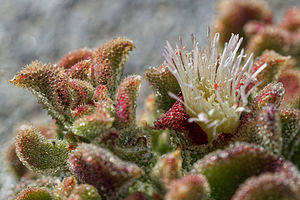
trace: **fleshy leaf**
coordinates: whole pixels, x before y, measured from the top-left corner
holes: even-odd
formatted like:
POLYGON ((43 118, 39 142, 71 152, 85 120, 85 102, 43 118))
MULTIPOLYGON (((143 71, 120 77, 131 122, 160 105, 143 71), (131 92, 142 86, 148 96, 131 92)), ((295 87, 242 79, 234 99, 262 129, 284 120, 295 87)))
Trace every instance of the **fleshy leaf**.
POLYGON ((267 49, 271 50, 271 49, 281 54, 286 55, 290 47, 289 46, 288 40, 290 36, 288 32, 284 30, 277 27, 271 26, 267 26, 261 31, 260 31, 255 35, 251 37, 247 45, 247 51, 253 53, 255 57, 260 55, 267 49))
POLYGON ((16 151, 19 158, 26 167, 35 172, 46 173, 56 173, 67 170, 67 166, 68 152, 67 145, 65 142, 57 140, 48 140, 43 136, 33 127, 24 127, 18 134, 16 138, 16 151))
POLYGON ((255 98, 253 102, 250 106, 253 112, 254 111, 259 111, 261 108, 270 103, 274 104, 277 107, 279 107, 283 99, 283 96, 285 91, 283 87, 282 83, 278 82, 280 83, 271 83, 264 87, 255 98))
POLYGON ((222 0, 218 5, 218 11, 219 15, 217 17, 215 24, 215 32, 219 32, 222 33, 219 41, 223 44, 228 41, 232 33, 238 34, 242 37, 244 37, 243 26, 248 22, 252 20, 261 21, 267 23, 272 23, 272 15, 271 10, 267 3, 263 1, 257 0, 252 1, 242 0, 222 0))
POLYGON ((72 130, 76 135, 84 137, 90 139, 94 139, 95 137, 100 135, 105 132, 111 127, 114 120, 114 119, 106 109, 104 109, 100 112, 98 111, 94 113, 87 115, 85 115, 75 121, 74 122, 72 126, 72 130))
POLYGON ((156 164, 153 169, 152 173, 152 177, 153 177, 161 182, 164 186, 168 186, 171 182, 172 181, 182 176, 182 163, 181 152, 180 150, 176 150, 176 151, 166 154, 159 158, 156 164))
POLYGON ((16 200, 54 200, 54 199, 48 190, 49 189, 43 188, 28 188, 24 190, 17 196, 16 200))
POLYGON ((295 107, 298 108, 300 108, 300 71, 297 69, 290 69, 283 71, 281 75, 280 76, 280 82, 282 82, 283 86, 285 89, 285 93, 283 103, 284 106, 286 106, 290 104, 295 107))
POLYGON ((24 190, 26 190, 26 188, 34 188, 32 189, 39 188, 47 188, 53 197, 57 196, 55 192, 53 192, 58 185, 61 181, 61 180, 59 177, 55 176, 40 176, 36 174, 32 175, 31 173, 31 176, 26 176, 21 179, 20 182, 17 183, 13 189, 13 190, 16 195, 21 193, 24 190))
POLYGON ((239 188, 232 199, 233 200, 298 200, 300 193, 299 182, 295 184, 294 180, 290 180, 290 179, 280 174, 275 174, 267 173, 258 177, 254 177, 250 178, 243 183, 239 188))
POLYGON ((261 89, 271 82, 276 82, 279 80, 279 76, 282 71, 286 66, 288 58, 281 55, 272 50, 265 50, 261 56, 255 63, 252 70, 252 74, 256 72, 264 63, 267 63, 267 66, 263 71, 258 74, 257 79, 259 82, 263 82, 258 86, 261 89))
POLYGON ((178 179, 172 182, 170 188, 165 197, 165 200, 208 200, 209 198, 210 188, 206 178, 203 175, 199 174, 189 174, 179 179, 178 179))
POLYGON ((248 22, 247 22, 243 28, 245 35, 250 38, 251 37, 256 34, 263 30, 268 26, 270 25, 263 22, 255 21, 250 21, 248 22))
POLYGON ((300 140, 300 110, 296 109, 285 109, 280 112, 282 127, 283 145, 283 149, 282 154, 286 159, 290 160, 299 167, 300 167, 300 152, 299 148, 300 140))
POLYGON ((129 76, 123 80, 118 91, 117 97, 116 108, 116 113, 117 115, 116 122, 120 127, 125 128, 134 125, 136 121, 135 122, 136 110, 136 101, 141 83, 141 77, 137 75, 131 75, 133 76, 129 76))
POLYGON ((245 143, 239 143, 224 150, 218 150, 211 153, 207 155, 202 159, 195 163, 194 168, 195 172, 205 175, 211 187, 212 191, 211 195, 213 199, 218 200, 225 200, 230 199, 240 184, 245 181, 248 177, 255 176, 265 172, 289 171, 292 167, 286 163, 284 163, 282 159, 269 153, 262 148, 261 147, 245 143))
POLYGON ((76 119, 77 119, 85 115, 93 113, 95 111, 95 107, 91 105, 81 105, 77 106, 73 111, 72 109, 71 113, 75 120, 76 119))
POLYGON ((282 146, 281 124, 279 112, 274 105, 275 104, 270 104, 266 106, 265 106, 258 115, 256 119, 257 124, 256 125, 258 131, 255 137, 255 143, 274 153, 279 155, 281 154, 282 146))
POLYGON ((57 65, 65 69, 70 69, 72 66, 81 61, 86 60, 92 57, 93 53, 93 50, 92 50, 85 48, 84 49, 80 49, 76 51, 72 52, 70 52, 60 59, 60 60, 57 65))
POLYGON ((140 192, 136 192, 127 197, 126 198, 125 200, 146 200, 149 198, 145 198, 147 197, 142 193, 140 192))
POLYGON ((77 79, 69 79, 68 84, 68 90, 72 100, 71 101, 71 106, 70 104, 71 109, 75 109, 77 106, 85 104, 89 102, 92 97, 94 89, 92 85, 89 83, 88 82, 77 79))
POLYGON ((104 101, 109 101, 113 102, 112 101, 109 96, 108 93, 107 87, 103 85, 99 85, 95 91, 93 96, 93 100, 101 102, 104 101))
POLYGON ((84 80, 90 82, 91 65, 91 61, 90 59, 88 60, 84 60, 80 62, 79 62, 73 66, 69 69, 68 69, 67 73, 70 78, 84 80))
POLYGON ((99 47, 99 48, 93 57, 92 60, 91 76, 94 81, 96 86, 100 84, 106 86, 109 92, 110 98, 114 99, 116 89, 120 82, 124 67, 128 57, 128 53, 135 47, 133 43, 130 39, 126 38, 116 38, 99 47))
POLYGON ((73 190, 71 194, 68 198, 68 200, 101 200, 101 198, 96 188, 90 185, 86 184, 82 184, 77 186, 73 189, 73 190))
POLYGON ((32 92, 36 96, 39 103, 40 103, 47 109, 54 119, 59 120, 64 122, 69 120, 66 111, 69 107, 70 102, 71 98, 68 92, 67 85, 67 78, 65 73, 63 69, 49 64, 44 64, 34 61, 29 65, 19 72, 10 82, 11 82, 19 87, 26 88, 32 92))
POLYGON ((300 9, 296 7, 290 7, 286 12, 285 16, 280 25, 280 27, 292 32, 300 29, 300 9))
POLYGON ((157 68, 151 67, 145 71, 145 77, 147 81, 148 81, 152 88, 155 94, 155 105, 157 108, 159 113, 163 113, 170 109, 175 102, 175 100, 168 95, 168 92, 172 92, 174 94, 178 94, 180 91, 180 87, 176 79, 173 75, 169 70, 166 64, 166 62, 159 67, 157 68))
POLYGON ((80 144, 77 149, 72 152, 69 159, 70 169, 73 174, 81 181, 92 185, 96 187, 100 193, 100 195, 105 197, 118 195, 121 189, 137 178, 139 178, 143 172, 139 167, 133 164, 123 161, 117 157, 107 150, 90 144, 80 144))
MULTIPOLYGON (((258 143, 257 137, 258 135, 258 131, 257 120, 260 121, 258 118, 259 113, 261 112, 263 113, 262 109, 265 107, 266 110, 269 105, 273 106, 274 104, 277 109, 279 107, 283 98, 284 93, 284 89, 282 85, 282 83, 270 83, 261 90, 257 95, 249 107, 250 108, 250 112, 245 112, 241 115, 240 120, 240 124, 236 134, 234 136, 234 140, 252 143, 258 143)), ((276 124, 277 128, 274 127, 277 132, 278 125, 276 124)), ((264 128, 260 126, 260 129, 266 129, 264 128)), ((264 137, 260 137, 261 139, 258 140, 261 140, 264 137)), ((262 115, 266 117, 268 116, 266 115, 262 115)), ((273 127, 271 124, 270 128, 273 127)), ((261 123, 263 123, 262 120, 261 123)))
POLYGON ((68 198, 74 189, 77 183, 77 182, 74 176, 68 176, 70 177, 65 177, 58 187, 57 186, 54 190, 54 194, 57 196, 58 196, 63 199, 63 200, 68 198))
POLYGON ((115 115, 115 107, 114 103, 110 97, 109 98, 107 87, 103 85, 99 85, 97 89, 96 89, 94 93, 93 98, 92 98, 95 105, 98 113, 107 112, 108 112, 112 115, 115 115))
MULTIPOLYGON (((96 109, 91 108, 90 110, 88 106, 83 107, 83 112, 85 112, 85 108, 89 109, 87 110, 87 114, 82 116, 76 120, 74 122, 72 126, 72 131, 77 135, 88 138, 89 139, 93 139, 98 136, 107 131, 112 125, 114 121, 114 116, 113 118, 114 110, 113 102, 108 95, 108 91, 106 87, 104 85, 100 85, 95 91, 92 98, 93 102, 94 106, 95 104, 96 109)), ((81 115, 80 112, 79 115, 81 115)))
POLYGON ((137 124, 143 127, 144 127, 148 126, 146 125, 153 126, 153 122, 155 121, 157 116, 155 102, 155 97, 153 93, 146 97, 144 104, 144 108, 143 111, 140 116, 137 120, 137 124))
POLYGON ((141 167, 147 167, 151 161, 153 155, 152 151, 152 147, 151 140, 149 136, 145 135, 143 130, 138 128, 132 128, 130 129, 125 129, 117 131, 112 129, 103 137, 101 142, 105 144, 109 149, 112 152, 120 158, 125 161, 136 163, 141 167))

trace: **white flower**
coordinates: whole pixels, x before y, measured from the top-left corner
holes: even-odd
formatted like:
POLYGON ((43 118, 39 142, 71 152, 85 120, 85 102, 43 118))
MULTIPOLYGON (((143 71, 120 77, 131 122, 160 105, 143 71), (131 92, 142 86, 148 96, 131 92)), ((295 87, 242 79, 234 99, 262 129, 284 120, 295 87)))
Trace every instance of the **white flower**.
MULTIPOLYGON (((241 66, 242 61, 245 57, 243 48, 238 55, 238 53, 242 40, 238 35, 232 35, 228 43, 226 43, 222 53, 218 53, 219 45, 219 33, 216 33, 212 42, 208 33, 208 46, 201 51, 194 35, 192 35, 193 50, 189 53, 180 40, 180 44, 174 50, 168 42, 164 52, 164 56, 168 65, 168 68, 176 78, 181 88, 183 96, 185 110, 191 117, 189 120, 190 122, 195 121, 208 135, 209 143, 220 133, 229 133, 234 134, 239 124, 240 115, 242 111, 247 110, 248 98, 255 86, 249 90, 247 86, 255 81, 256 76, 266 67, 266 63, 262 66, 253 74, 251 74, 253 64, 252 53, 248 58, 241 66), (238 85, 243 76, 243 83, 239 88, 238 85)), ((177 95, 170 94, 174 99, 177 95)))

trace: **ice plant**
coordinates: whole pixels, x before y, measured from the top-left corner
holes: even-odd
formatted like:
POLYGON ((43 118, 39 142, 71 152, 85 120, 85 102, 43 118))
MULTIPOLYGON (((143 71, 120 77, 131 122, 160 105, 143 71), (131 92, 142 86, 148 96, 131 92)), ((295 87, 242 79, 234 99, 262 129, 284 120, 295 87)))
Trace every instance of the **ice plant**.
MULTIPOLYGON (((60 59, 57 64, 45 64, 35 61, 25 67, 10 81, 17 86, 25 88, 32 92, 54 120, 50 125, 36 126, 25 124, 16 130, 14 145, 9 147, 6 157, 8 166, 18 180, 10 199, 25 200, 96 200, 107 199, 144 200, 148 199, 163 200, 263 200, 267 199, 278 200, 286 199, 299 200, 300 192, 300 116, 299 103, 300 77, 296 59, 286 54, 289 52, 297 52, 296 46, 279 46, 279 53, 272 50, 265 51, 252 62, 253 55, 246 56, 241 48, 242 39, 233 34, 228 42, 223 47, 223 40, 232 32, 244 30, 242 26, 248 26, 247 34, 258 35, 265 29, 269 14, 265 9, 255 9, 267 4, 254 0, 251 6, 247 1, 223 0, 223 5, 232 5, 232 7, 220 7, 227 10, 219 20, 227 25, 221 33, 217 33, 211 42, 209 34, 208 45, 201 50, 193 34, 192 39, 192 49, 188 50, 181 42, 174 50, 168 42, 164 54, 166 62, 158 67, 151 67, 145 71, 145 77, 154 91, 146 100, 146 110, 140 118, 136 116, 136 102, 142 80, 139 75, 122 76, 128 54, 135 46, 129 38, 116 38, 102 45, 97 49, 82 49, 69 53, 60 59), (262 20, 250 24, 249 19, 262 20), (229 25, 234 25, 231 31, 229 25), (287 51, 285 47, 292 48, 287 51), (258 14, 257 18, 252 14, 258 14)), ((280 27, 296 34, 299 24, 299 11, 294 9, 289 11, 280 27)), ((255 49, 262 50, 266 47, 256 43, 255 49)), ((274 39, 265 42, 279 42, 274 39)))
POLYGON ((220 41, 222 46, 227 41, 231 33, 239 34, 245 38, 243 45, 248 52, 253 52, 255 56, 260 56, 264 50, 274 50, 279 53, 286 56, 289 55, 295 57, 299 63, 300 45, 300 37, 299 33, 300 27, 300 9, 295 7, 288 9, 283 19, 278 23, 273 22, 273 14, 267 2, 260 0, 253 0, 249 1, 245 0, 221 0, 217 10, 217 16, 215 22, 214 32, 218 32, 222 33, 220 41))
POLYGON ((242 65, 242 61, 245 56, 244 51, 239 49, 243 39, 236 35, 232 35, 228 43, 226 43, 223 52, 219 52, 219 33, 216 33, 212 42, 208 39, 208 46, 201 50, 194 35, 192 35, 193 48, 189 52, 180 40, 179 46, 178 44, 174 50, 168 42, 165 51, 164 56, 168 64, 168 68, 176 78, 181 88, 183 98, 183 102, 186 113, 190 115, 189 122, 195 121, 208 135, 209 143, 221 133, 229 133, 234 134, 239 124, 241 112, 247 110, 248 98, 256 87, 252 85, 256 81, 256 77, 266 66, 266 64, 260 67, 255 73, 251 74, 253 65, 252 53, 242 65))

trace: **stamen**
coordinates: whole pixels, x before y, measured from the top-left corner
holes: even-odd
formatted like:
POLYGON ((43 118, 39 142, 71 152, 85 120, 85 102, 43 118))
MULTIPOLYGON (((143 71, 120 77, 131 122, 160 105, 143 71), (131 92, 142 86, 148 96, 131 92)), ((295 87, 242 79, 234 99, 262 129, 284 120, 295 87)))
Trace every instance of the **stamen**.
POLYGON ((234 134, 239 124, 240 113, 247 110, 248 97, 254 90, 257 85, 248 89, 249 84, 254 81, 256 77, 266 66, 264 65, 251 75, 253 64, 253 54, 250 55, 243 66, 241 68, 242 59, 246 57, 243 49, 238 53, 243 39, 238 36, 233 34, 228 43, 225 43, 223 52, 218 52, 220 34, 216 33, 212 42, 209 30, 208 31, 208 46, 201 50, 194 34, 191 35, 192 41, 192 50, 187 51, 180 38, 179 46, 173 49, 168 41, 164 52, 164 56, 170 72, 174 75, 180 85, 184 101, 173 94, 169 93, 171 97, 183 103, 185 110, 190 116, 189 122, 197 122, 208 135, 209 141, 221 133, 230 133, 234 134), (244 84, 240 84, 241 80, 243 80, 244 84))

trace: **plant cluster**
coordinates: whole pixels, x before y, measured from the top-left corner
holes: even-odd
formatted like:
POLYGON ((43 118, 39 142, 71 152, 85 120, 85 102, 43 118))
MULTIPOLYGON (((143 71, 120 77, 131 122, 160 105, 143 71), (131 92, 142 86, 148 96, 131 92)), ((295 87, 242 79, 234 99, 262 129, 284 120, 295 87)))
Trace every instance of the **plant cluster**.
POLYGON ((31 91, 53 119, 53 124, 36 126, 24 124, 17 128, 15 142, 7 151, 7 162, 9 167, 19 180, 12 197, 18 200, 89 200, 112 199, 141 200, 145 199, 186 200, 288 200, 300 200, 300 74, 299 70, 300 40, 300 10, 292 7, 278 26, 272 23, 272 11, 265 2, 257 0, 224 0, 220 2, 213 35, 208 31, 207 46, 201 48, 193 34, 190 48, 185 46, 181 40, 174 48, 168 41, 164 51, 165 62, 160 66, 147 68, 144 76, 154 91, 146 100, 144 113, 136 119, 136 102, 142 78, 138 75, 122 76, 129 52, 135 47, 129 38, 116 38, 102 45, 97 49, 81 49, 67 54, 56 64, 45 64, 35 61, 28 65, 9 81, 13 84, 31 91))

